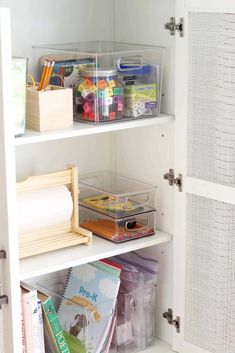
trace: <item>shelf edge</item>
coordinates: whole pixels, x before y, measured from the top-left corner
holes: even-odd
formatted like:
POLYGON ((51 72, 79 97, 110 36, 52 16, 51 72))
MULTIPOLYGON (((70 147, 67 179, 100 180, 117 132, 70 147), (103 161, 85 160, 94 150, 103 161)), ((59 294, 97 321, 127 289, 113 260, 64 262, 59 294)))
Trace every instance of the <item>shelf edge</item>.
MULTIPOLYGON (((120 247, 116 244, 109 242, 115 246, 111 246, 106 250, 101 252, 93 253, 87 256, 81 257, 79 259, 79 247, 74 247, 69 250, 68 248, 54 252, 54 257, 61 258, 63 252, 66 260, 57 262, 58 263, 52 265, 46 266, 42 268, 39 264, 43 263, 47 264, 47 259, 49 259, 51 253, 35 256, 34 259, 28 258, 20 260, 20 269, 22 266, 22 270, 20 272, 20 280, 26 280, 35 277, 51 273, 71 267, 94 261, 124 253, 165 243, 172 240, 172 235, 161 231, 157 231, 159 235, 155 236, 151 236, 147 238, 143 238, 143 241, 135 241, 125 242, 126 246, 120 246, 120 247), (70 254, 73 254, 74 258, 71 258, 70 254)), ((95 246, 96 245, 91 245, 90 247, 95 246)), ((102 248, 102 242, 101 245, 102 248)))

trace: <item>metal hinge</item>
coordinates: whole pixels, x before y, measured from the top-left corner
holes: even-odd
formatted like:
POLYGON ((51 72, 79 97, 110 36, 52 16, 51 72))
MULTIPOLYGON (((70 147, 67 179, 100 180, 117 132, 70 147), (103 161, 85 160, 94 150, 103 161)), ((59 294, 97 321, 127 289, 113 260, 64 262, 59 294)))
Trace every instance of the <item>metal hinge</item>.
POLYGON ((169 185, 171 186, 175 185, 177 186, 179 191, 182 192, 183 180, 182 182, 183 176, 182 174, 178 174, 178 177, 175 178, 174 169, 169 169, 169 172, 163 175, 163 178, 169 181, 169 185))
POLYGON ((4 250, 0 250, 0 259, 6 259, 6 251, 4 250))
POLYGON ((180 318, 178 315, 175 320, 174 318, 173 320, 173 310, 169 308, 168 311, 163 313, 163 318, 167 319, 168 323, 168 324, 173 325, 176 329, 177 333, 180 333, 180 318))
POLYGON ((2 305, 8 304, 8 297, 6 295, 2 295, 1 297, 0 295, 0 309, 2 309, 2 305))
POLYGON ((169 30, 171 35, 174 36, 176 31, 178 31, 181 37, 185 36, 184 35, 184 18, 180 18, 180 21, 177 25, 175 17, 171 17, 169 22, 167 22, 164 26, 165 29, 169 30))
MULTIPOLYGON (((6 295, 2 295, 1 297, 0 295, 0 310, 2 309, 2 305, 8 304, 8 297, 6 295)), ((6 251, 4 250, 0 250, 0 259, 6 259, 6 251)))

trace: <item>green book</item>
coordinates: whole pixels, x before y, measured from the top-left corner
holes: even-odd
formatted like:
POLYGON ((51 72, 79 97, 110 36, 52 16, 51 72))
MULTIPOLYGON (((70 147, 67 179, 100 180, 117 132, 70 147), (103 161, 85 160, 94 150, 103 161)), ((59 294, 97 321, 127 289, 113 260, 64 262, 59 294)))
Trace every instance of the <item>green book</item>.
POLYGON ((44 326, 51 340, 51 341, 56 353, 71 353, 68 346, 59 320, 55 309, 54 304, 50 296, 48 296, 42 293, 38 292, 38 297, 41 301, 42 303, 44 322, 44 326))

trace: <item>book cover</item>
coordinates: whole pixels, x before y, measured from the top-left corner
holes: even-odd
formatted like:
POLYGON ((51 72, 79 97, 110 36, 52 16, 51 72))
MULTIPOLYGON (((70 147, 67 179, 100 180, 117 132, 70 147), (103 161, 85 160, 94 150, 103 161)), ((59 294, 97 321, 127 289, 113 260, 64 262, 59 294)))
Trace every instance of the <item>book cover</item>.
POLYGON ((109 273, 114 276, 120 277, 121 270, 121 266, 120 265, 116 266, 113 261, 112 265, 110 262, 106 262, 106 260, 98 260, 100 261, 95 261, 91 263, 91 265, 96 267, 108 273, 109 273))
POLYGON ((83 343, 86 348, 86 353, 100 353, 103 347, 112 323, 112 319, 116 303, 116 299, 120 283, 120 278, 89 264, 85 264, 77 267, 71 268, 64 291, 64 298, 61 302, 58 311, 58 315, 63 329, 83 343))
POLYGON ((42 303, 39 299, 38 301, 38 336, 39 348, 41 351, 41 353, 45 353, 45 346, 44 337, 43 322, 42 307, 42 303))
POLYGON ((22 291, 23 315, 24 324, 25 338, 26 353, 45 353, 44 344, 44 340, 39 333, 40 329, 39 328, 41 325, 39 321, 38 304, 37 290, 28 291, 24 288, 22 291))
POLYGON ((42 303, 42 307, 44 323, 44 328, 47 332, 47 336, 49 336, 51 340, 53 346, 56 353, 71 353, 67 344, 62 328, 55 309, 54 304, 51 297, 39 292, 38 291, 38 296, 42 303))

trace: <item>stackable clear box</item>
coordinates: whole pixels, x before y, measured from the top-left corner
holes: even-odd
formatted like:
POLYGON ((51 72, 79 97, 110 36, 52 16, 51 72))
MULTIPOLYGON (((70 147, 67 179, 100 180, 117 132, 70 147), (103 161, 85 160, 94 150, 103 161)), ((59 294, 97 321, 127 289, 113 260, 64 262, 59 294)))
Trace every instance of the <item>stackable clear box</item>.
POLYGON ((117 352, 123 352, 125 353, 141 351, 154 344, 155 318, 155 306, 156 294, 155 289, 157 280, 157 276, 149 273, 148 279, 137 267, 121 261, 114 256, 113 260, 122 264, 121 279, 121 283, 117 300, 117 315, 116 336, 115 334, 117 352))
POLYGON ((101 351, 107 349, 107 344, 110 345, 109 353, 116 353, 116 321, 117 317, 116 300, 112 299, 109 304, 108 302, 92 304, 90 307, 85 307, 81 308, 72 298, 65 298, 63 295, 64 287, 66 284, 67 274, 60 274, 59 272, 49 279, 42 279, 38 282, 34 283, 33 287, 37 290, 51 297, 57 312, 63 300, 68 306, 68 310, 71 315, 71 310, 74 318, 73 325, 69 322, 65 321, 62 325, 62 329, 65 333, 65 337, 67 342, 70 340, 72 334, 72 343, 74 348, 74 336, 79 341, 76 346, 76 351, 83 353, 90 352, 89 342, 91 342, 91 336, 93 331, 98 329, 102 325, 107 331, 107 338, 101 351), (107 307, 113 307, 113 310, 106 310, 107 307), (98 320, 96 315, 102 312, 98 320), (109 335, 113 336, 112 340, 109 341, 109 335))
POLYGON ((79 211, 80 222, 79 222, 82 227, 93 232, 93 234, 100 236, 106 239, 117 243, 130 240, 152 235, 155 234, 155 211, 151 211, 127 217, 121 218, 114 218, 107 215, 85 207, 80 206, 79 211))
POLYGON ((68 86, 73 88, 74 92, 74 120, 96 124, 135 119, 156 117, 160 112, 163 63, 163 58, 164 48, 162 47, 135 44, 112 42, 98 41, 88 42, 72 43, 45 45, 34 47, 36 58, 39 61, 41 68, 46 59, 56 60, 54 71, 57 76, 52 77, 51 84, 68 86))
POLYGON ((79 197, 79 204, 99 212, 103 214, 117 219, 145 213, 151 211, 155 211, 155 186, 141 182, 107 171, 100 171, 100 172, 88 174, 80 177, 79 182, 79 188, 80 192, 79 197))

